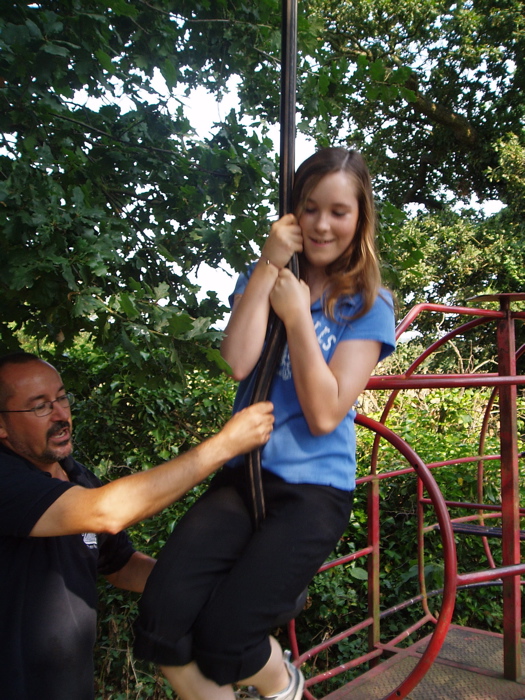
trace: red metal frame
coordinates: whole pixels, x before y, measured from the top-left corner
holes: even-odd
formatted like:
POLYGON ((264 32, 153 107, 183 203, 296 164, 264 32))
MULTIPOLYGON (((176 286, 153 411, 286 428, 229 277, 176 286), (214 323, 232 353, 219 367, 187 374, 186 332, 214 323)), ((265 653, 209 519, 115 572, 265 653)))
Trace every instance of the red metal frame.
POLYGON ((379 422, 362 415, 357 416, 356 423, 375 432, 369 475, 358 479, 358 484, 368 484, 368 545, 360 551, 325 564, 319 572, 365 557, 368 561, 368 617, 347 630, 302 653, 298 648, 294 620, 288 626, 294 664, 300 665, 339 641, 368 628, 368 652, 333 669, 307 679, 304 695, 308 700, 316 700, 311 691, 313 686, 338 674, 368 662, 372 665, 379 664, 384 653, 394 651, 397 644, 427 623, 435 624, 434 630, 424 654, 407 678, 382 700, 403 699, 419 683, 438 655, 452 620, 457 588, 503 579, 503 630, 504 678, 517 681, 521 676, 521 575, 525 573, 525 563, 520 563, 520 517, 525 517, 525 510, 519 507, 519 478, 516 401, 518 385, 525 385, 525 376, 516 374, 516 360, 525 350, 525 345, 516 353, 514 325, 516 319, 525 320, 525 312, 513 312, 510 307, 512 302, 525 300, 525 294, 502 294, 475 298, 479 302, 498 302, 499 310, 429 304, 416 305, 397 327, 398 339, 421 314, 426 312, 475 317, 445 334, 422 353, 403 375, 371 377, 367 389, 391 391, 379 422), (410 445, 384 425, 397 395, 403 389, 427 389, 448 387, 494 387, 486 409, 479 444, 479 454, 471 457, 425 464, 410 445), (417 473, 418 519, 417 533, 420 595, 387 610, 380 611, 380 509, 379 486, 380 480, 417 473), (431 375, 414 373, 427 358, 450 341, 481 325, 493 322, 497 324, 498 373, 431 375), (476 520, 483 525, 487 518, 501 517, 502 535, 502 566, 496 566, 487 538, 482 537, 489 565, 487 570, 458 574, 453 524, 476 520), (432 474, 433 469, 468 462, 477 463, 478 503, 459 503, 445 500, 432 474), (438 527, 441 532, 445 580, 439 613, 434 614, 429 607, 424 575, 424 539, 427 532, 438 527), (420 620, 388 643, 381 643, 381 619, 417 601, 422 604, 424 614, 420 620), (501 460, 501 506, 483 503, 483 465, 490 460, 501 460), (408 467, 388 472, 377 472, 380 440, 387 440, 408 463, 408 467), (484 455, 484 447, 489 415, 499 395, 500 455, 484 455), (452 518, 448 509, 459 507, 472 510, 473 514, 452 518), (424 524, 430 505, 435 513, 437 523, 424 524))

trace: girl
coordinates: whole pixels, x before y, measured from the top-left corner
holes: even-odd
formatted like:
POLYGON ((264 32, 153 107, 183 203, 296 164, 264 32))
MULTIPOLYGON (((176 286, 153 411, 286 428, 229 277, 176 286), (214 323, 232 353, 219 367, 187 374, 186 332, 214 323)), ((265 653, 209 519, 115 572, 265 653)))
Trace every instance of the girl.
POLYGON ((222 353, 240 384, 233 411, 249 404, 258 360, 264 345, 271 306, 286 328, 287 344, 268 399, 274 403, 275 428, 261 455, 266 517, 258 530, 253 530, 241 459, 231 461, 213 481, 208 491, 177 525, 147 583, 137 626, 136 654, 161 664, 165 675, 182 700, 231 700, 242 697, 300 700, 305 682, 300 671, 284 657, 277 641, 267 633, 276 619, 289 611, 343 533, 350 517, 355 479, 354 403, 365 387, 376 364, 395 349, 392 297, 380 285, 380 271, 375 246, 375 216, 369 171, 359 152, 327 147, 306 160, 297 171, 293 195, 294 214, 285 215, 273 224, 259 260, 237 282, 230 321, 225 331, 222 353), (299 253, 301 281, 285 267, 294 253, 299 253), (234 694, 234 683, 252 687, 234 694))

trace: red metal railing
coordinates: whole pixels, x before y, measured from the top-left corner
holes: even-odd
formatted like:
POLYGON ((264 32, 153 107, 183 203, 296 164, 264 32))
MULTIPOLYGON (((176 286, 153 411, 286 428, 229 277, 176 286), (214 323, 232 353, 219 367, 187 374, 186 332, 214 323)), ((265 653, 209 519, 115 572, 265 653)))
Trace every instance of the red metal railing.
POLYGON ((358 484, 368 484, 368 544, 363 549, 325 564, 320 572, 366 557, 368 564, 368 616, 348 629, 306 651, 299 651, 294 620, 288 625, 294 663, 300 666, 331 646, 363 630, 368 630, 368 652, 334 668, 307 679, 304 696, 310 700, 316 700, 311 688, 319 683, 367 662, 376 665, 386 651, 391 651, 403 640, 427 623, 435 625, 430 641, 420 660, 405 680, 381 700, 404 699, 424 676, 436 658, 445 639, 453 614, 457 588, 485 583, 499 579, 503 579, 503 633, 504 677, 516 681, 521 675, 521 575, 525 573, 525 565, 520 562, 520 519, 525 513, 519 506, 517 418, 517 386, 525 384, 525 376, 516 374, 516 363, 525 348, 515 349, 515 320, 525 320, 525 312, 511 312, 511 302, 525 300, 525 294, 503 294, 476 298, 479 302, 498 301, 498 310, 428 304, 415 306, 397 327, 397 338, 402 335, 423 312, 475 317, 446 333, 424 351, 402 375, 372 377, 367 389, 390 391, 379 422, 359 414, 355 423, 375 432, 369 475, 358 479, 358 484), (459 388, 460 387, 494 387, 484 414, 477 455, 425 464, 409 444, 385 425, 398 393, 407 389, 459 388), (381 561, 379 484, 384 479, 398 478, 408 474, 417 474, 418 544, 419 595, 386 610, 380 610, 380 573, 381 561), (497 323, 498 372, 455 374, 415 374, 424 361, 448 343, 482 325, 497 323), (482 535, 489 566, 484 570, 458 574, 454 530, 455 525, 476 521, 483 527, 490 518, 501 518, 502 542, 502 566, 496 566, 486 536, 482 535), (465 463, 477 463, 477 504, 445 500, 432 474, 433 470, 465 463), (444 584, 439 612, 434 614, 429 608, 424 573, 424 535, 435 528, 440 530, 443 550, 444 584), (420 602, 423 609, 422 617, 388 643, 381 642, 381 621, 390 614, 415 603, 420 602), (499 460, 501 465, 501 504, 483 504, 483 476, 485 462, 499 460), (489 417, 499 396, 500 455, 484 455, 484 449, 489 417), (378 470, 379 446, 386 439, 407 462, 407 467, 386 472, 378 470), (472 514, 452 518, 448 509, 459 508, 470 510, 472 514), (425 515, 431 506, 436 522, 425 524, 425 515))

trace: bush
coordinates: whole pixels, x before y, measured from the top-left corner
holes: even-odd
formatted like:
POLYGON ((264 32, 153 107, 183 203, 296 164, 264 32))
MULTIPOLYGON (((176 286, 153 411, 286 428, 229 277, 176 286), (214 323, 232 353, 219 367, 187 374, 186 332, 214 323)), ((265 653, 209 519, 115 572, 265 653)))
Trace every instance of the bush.
MULTIPOLYGON (((204 371, 188 371, 185 383, 171 374, 165 357, 153 358, 159 370, 137 380, 137 372, 127 373, 125 360, 119 366, 88 345, 76 348, 66 362, 67 385, 76 393, 75 426, 77 456, 105 480, 150 467, 185 451, 221 427, 229 416, 236 385, 227 377, 204 371)), ((432 462, 478 454, 481 423, 490 394, 489 390, 452 389, 399 393, 386 424, 410 443, 425 461, 432 462)), ((132 653, 132 628, 138 596, 119 591, 101 581, 98 643, 95 651, 97 700, 110 700, 172 697, 170 689, 153 666, 135 660, 132 653)), ((419 593, 416 539, 416 477, 412 475, 381 482, 381 606, 385 609, 419 593)), ((300 648, 305 649, 367 617, 367 594, 366 565, 362 560, 316 576, 310 586, 307 606, 296 622, 300 648)), ((207 485, 203 484, 192 489, 182 500, 151 519, 129 529, 136 548, 155 557, 180 517, 207 485)), ((499 631, 501 615, 500 594, 492 588, 458 594, 455 622, 499 631)), ((477 501, 476 463, 434 470, 434 476, 449 500, 477 501)), ((352 517, 333 557, 361 549, 367 542, 366 487, 357 488, 352 517)), ((367 644, 366 633, 344 641, 311 661, 307 674, 324 670, 363 653, 367 644)), ((427 535, 425 567, 427 591, 442 587, 443 565, 439 533, 427 535)), ((457 541, 462 569, 478 569, 485 554, 479 538, 463 537, 457 541)), ((420 606, 412 606, 383 621, 384 638, 392 638, 421 616, 420 606)), ((358 427, 358 477, 369 472, 374 435, 358 427)), ((499 500, 499 461, 486 463, 484 500, 499 500)), ((378 455, 379 470, 393 470, 407 465, 389 444, 381 440, 378 455)), ((364 394, 360 410, 379 420, 385 397, 376 392, 364 394)), ((497 405, 489 415, 485 452, 499 452, 497 405)), ((285 629, 275 631, 283 646, 289 646, 285 629)), ((329 691, 343 682, 342 677, 327 684, 329 691)), ((491 546, 496 560, 500 555, 500 543, 491 546)), ((523 424, 523 400, 520 400, 519 427, 523 424)), ((438 611, 440 596, 430 601, 438 611)), ((345 679, 362 671, 347 673, 345 679)))

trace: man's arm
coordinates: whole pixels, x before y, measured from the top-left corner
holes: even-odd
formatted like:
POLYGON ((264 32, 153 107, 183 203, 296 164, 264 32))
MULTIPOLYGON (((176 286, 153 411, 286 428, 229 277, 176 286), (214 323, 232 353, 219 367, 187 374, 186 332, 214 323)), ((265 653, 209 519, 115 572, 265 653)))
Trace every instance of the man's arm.
POLYGON ((156 562, 155 559, 141 552, 136 551, 121 569, 105 577, 113 586, 138 593, 142 593, 147 579, 156 562))
POLYGON ((38 520, 31 532, 31 536, 44 537, 91 532, 103 532, 116 533, 131 525, 157 513, 181 497, 191 488, 233 457, 250 451, 266 443, 273 428, 273 405, 269 402, 262 402, 242 410, 231 418, 220 432, 186 453, 150 470, 127 476, 95 489, 88 489, 78 486, 71 487, 55 501, 38 520))

